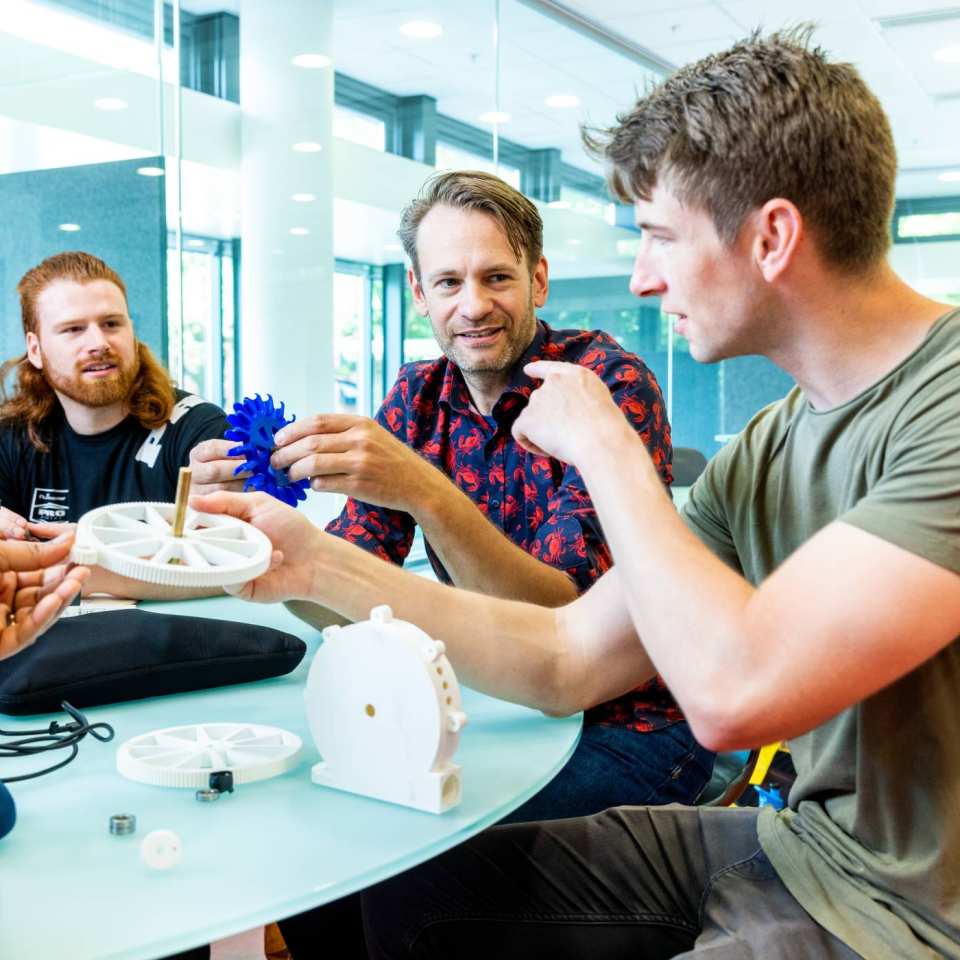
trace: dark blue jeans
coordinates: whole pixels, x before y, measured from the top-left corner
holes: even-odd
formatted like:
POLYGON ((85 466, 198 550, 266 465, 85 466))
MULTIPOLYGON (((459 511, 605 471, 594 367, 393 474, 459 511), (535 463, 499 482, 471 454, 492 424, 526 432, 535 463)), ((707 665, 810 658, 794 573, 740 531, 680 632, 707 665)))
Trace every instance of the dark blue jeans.
MULTIPOLYGON (((584 728, 580 743, 566 766, 549 784, 501 822, 509 823, 577 817, 597 813, 613 806, 679 803, 692 804, 712 773, 714 755, 696 743, 686 723, 677 723, 653 732, 639 733, 620 727, 593 725, 584 728)), ((366 958, 359 895, 355 895, 278 922, 294 960, 305 960, 322 955, 332 942, 339 945, 338 958, 366 958)))
POLYGON ((655 731, 641 734, 626 728, 595 724, 585 727, 579 744, 569 762, 559 774, 537 794, 504 819, 504 823, 559 819, 594 814, 614 806, 631 805, 662 805, 672 803, 692 804, 711 777, 715 755, 698 744, 686 723, 676 723, 655 731))

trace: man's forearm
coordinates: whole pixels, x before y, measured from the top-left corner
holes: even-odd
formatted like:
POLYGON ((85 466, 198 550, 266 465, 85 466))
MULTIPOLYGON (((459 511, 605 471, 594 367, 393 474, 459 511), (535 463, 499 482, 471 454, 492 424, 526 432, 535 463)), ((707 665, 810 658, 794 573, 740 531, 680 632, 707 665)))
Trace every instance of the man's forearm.
POLYGON ((411 512, 435 552, 456 586, 489 595, 555 607, 571 601, 579 594, 576 585, 567 574, 536 559, 514 543, 481 512, 479 508, 441 472, 437 471, 437 480, 411 512))
POLYGON ((134 600, 169 600, 194 599, 222 595, 224 591, 218 587, 203 587, 197 588, 177 587, 147 583, 113 573, 99 566, 91 567, 91 575, 83 585, 82 595, 86 597, 96 594, 108 594, 115 597, 134 600))
POLYGON ((354 545, 334 537, 325 537, 314 572, 310 596, 303 599, 326 605, 349 621, 367 619, 373 607, 387 602, 397 617, 414 623, 434 638, 443 641, 460 680, 477 690, 553 713, 564 712, 565 684, 570 673, 568 647, 560 631, 556 612, 548 608, 484 596, 434 583, 369 554, 354 545))
POLYGON ((683 708, 693 717, 701 703, 720 697, 734 698, 740 681, 751 674, 755 666, 745 612, 755 590, 747 581, 723 564, 690 532, 672 504, 640 440, 628 429, 613 425, 610 436, 599 438, 593 455, 585 459, 583 473, 607 537, 624 588, 623 594, 635 627, 655 665, 683 708))

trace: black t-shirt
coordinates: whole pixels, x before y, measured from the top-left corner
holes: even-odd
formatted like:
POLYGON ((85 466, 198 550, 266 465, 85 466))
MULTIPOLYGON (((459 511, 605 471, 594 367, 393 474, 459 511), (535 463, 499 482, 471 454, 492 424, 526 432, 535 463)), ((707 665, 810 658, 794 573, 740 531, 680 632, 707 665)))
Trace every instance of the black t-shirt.
POLYGON ((196 396, 176 390, 177 401, 168 424, 149 432, 131 415, 109 430, 95 435, 79 435, 68 424, 59 405, 40 431, 51 448, 48 454, 40 453, 30 444, 23 426, 0 426, 0 505, 34 522, 76 522, 87 511, 111 503, 140 501, 171 502, 175 497, 179 467, 188 465, 190 449, 205 439, 222 437, 229 424, 221 408, 196 396))

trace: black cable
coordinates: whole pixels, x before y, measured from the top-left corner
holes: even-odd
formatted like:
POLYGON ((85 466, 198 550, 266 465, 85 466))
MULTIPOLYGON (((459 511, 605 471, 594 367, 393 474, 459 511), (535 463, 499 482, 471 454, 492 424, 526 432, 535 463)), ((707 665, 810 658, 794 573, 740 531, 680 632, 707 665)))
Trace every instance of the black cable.
POLYGON ((58 721, 52 721, 46 729, 11 731, 0 729, 0 736, 17 738, 11 742, 0 742, 0 759, 7 757, 27 757, 54 750, 69 749, 71 753, 65 759, 39 771, 14 777, 0 778, 0 782, 9 783, 32 779, 60 769, 75 759, 79 752, 79 744, 88 734, 101 742, 108 742, 114 738, 115 732, 111 725, 105 722, 90 723, 83 713, 64 700, 60 707, 72 718, 72 722, 63 724, 58 721))

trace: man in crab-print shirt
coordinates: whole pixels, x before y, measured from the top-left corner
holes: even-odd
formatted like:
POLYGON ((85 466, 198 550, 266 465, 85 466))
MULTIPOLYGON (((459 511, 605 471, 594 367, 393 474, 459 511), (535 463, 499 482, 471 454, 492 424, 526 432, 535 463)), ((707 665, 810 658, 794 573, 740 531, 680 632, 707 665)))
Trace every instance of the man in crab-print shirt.
MULTIPOLYGON (((542 223, 534 203, 496 177, 471 171, 435 175, 403 214, 399 233, 412 263, 409 278, 416 308, 429 317, 444 356, 436 360, 405 365, 374 420, 349 415, 320 415, 296 421, 278 434, 273 466, 287 468, 292 480, 310 476, 313 489, 346 493, 351 499, 327 530, 395 564, 403 564, 419 523, 432 567, 440 580, 487 594, 555 606, 572 601, 612 565, 592 502, 576 468, 522 449, 510 432, 536 383, 523 370, 534 360, 558 360, 587 366, 602 378, 649 450, 666 486, 672 481, 670 434, 659 386, 643 362, 601 331, 553 330, 534 316, 547 297, 547 264, 542 255, 542 223)), ((669 693, 657 678, 641 688, 588 711, 582 741, 565 771, 512 816, 516 819, 541 819, 589 814, 617 804, 692 802, 711 774, 712 756, 696 743, 669 693)), ((293 610, 313 623, 331 622, 329 610, 293 603, 293 610)))
MULTIPOLYGON (((513 441, 509 430, 535 383, 523 373, 523 364, 540 358, 579 363, 599 372, 657 460, 665 485, 670 483, 670 438, 657 382, 639 358, 623 350, 610 336, 598 331, 556 330, 536 321, 532 342, 513 366, 505 388, 487 417, 474 406, 461 368, 447 358, 405 365, 377 415, 378 423, 448 477, 511 541, 536 559, 566 573, 579 591, 586 590, 611 562, 591 501, 578 472, 560 462, 528 453, 513 441)), ((388 561, 402 565, 410 549, 416 525, 412 514, 352 499, 328 530, 363 546, 388 561)), ((427 538, 426 551, 438 578, 445 582, 456 582, 427 538)))

